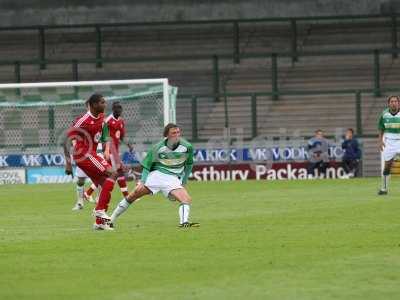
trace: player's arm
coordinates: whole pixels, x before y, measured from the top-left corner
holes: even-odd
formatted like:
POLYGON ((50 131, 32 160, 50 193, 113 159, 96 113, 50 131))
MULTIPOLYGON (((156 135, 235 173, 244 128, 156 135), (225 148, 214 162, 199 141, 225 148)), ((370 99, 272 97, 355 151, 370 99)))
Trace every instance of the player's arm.
POLYGON ((385 127, 384 126, 383 115, 381 115, 380 119, 379 117, 378 128, 379 132, 378 137, 378 143, 380 151, 384 151, 383 150, 385 146, 384 139, 384 131, 385 127))
POLYGON ((110 158, 110 142, 108 141, 104 143, 102 143, 104 157, 107 160, 111 159, 110 158))
POLYGON ((150 172, 153 162, 154 157, 154 153, 155 149, 152 147, 151 147, 144 158, 141 163, 143 170, 142 168, 142 172, 140 181, 143 185, 144 184, 150 172))
POLYGON ((130 152, 132 153, 134 148, 133 148, 132 144, 128 141, 125 140, 125 123, 123 120, 123 126, 121 132, 120 140, 126 144, 129 149, 129 153, 130 152))
POLYGON ((71 154, 69 150, 74 142, 73 139, 74 134, 75 136, 74 127, 71 127, 67 132, 64 139, 63 146, 64 153, 65 159, 65 173, 68 175, 73 175, 72 171, 72 167, 71 154))
POLYGON ((68 143, 69 139, 67 138, 66 138, 63 144, 64 153, 65 159, 65 173, 68 175, 72 175, 72 166, 71 157, 68 147, 69 149, 68 143))
POLYGON ((379 130, 381 131, 379 131, 378 139, 378 143, 380 151, 384 151, 383 150, 385 146, 384 139, 384 131, 379 130))
POLYGON ((191 145, 188 150, 188 157, 186 161, 185 162, 184 175, 182 181, 182 183, 184 186, 187 182, 190 175, 192 171, 193 165, 193 148, 191 145))
POLYGON ((133 145, 128 141, 125 140, 123 135, 120 139, 122 143, 123 142, 129 149, 129 153, 130 152, 132 153, 134 149, 133 145))
POLYGON ((134 149, 132 144, 130 142, 123 140, 122 140, 127 146, 129 148, 129 152, 131 152, 132 153, 134 149))

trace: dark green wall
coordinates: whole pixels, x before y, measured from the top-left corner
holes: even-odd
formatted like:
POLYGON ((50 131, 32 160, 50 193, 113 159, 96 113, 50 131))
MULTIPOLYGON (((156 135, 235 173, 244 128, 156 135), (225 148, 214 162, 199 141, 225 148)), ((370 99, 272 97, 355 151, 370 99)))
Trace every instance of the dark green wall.
POLYGON ((398 3, 398 0, 293 0, 205 0, 139 0, 135 1, 119 0, 108 1, 104 0, 70 0, 66 1, 36 0, 0 0, 0 26, 36 25, 49 24, 65 24, 111 22, 135 22, 189 20, 202 20, 217 19, 278 17, 301 16, 337 15, 352 14, 378 14, 383 10, 387 11, 396 6, 390 3, 398 3))

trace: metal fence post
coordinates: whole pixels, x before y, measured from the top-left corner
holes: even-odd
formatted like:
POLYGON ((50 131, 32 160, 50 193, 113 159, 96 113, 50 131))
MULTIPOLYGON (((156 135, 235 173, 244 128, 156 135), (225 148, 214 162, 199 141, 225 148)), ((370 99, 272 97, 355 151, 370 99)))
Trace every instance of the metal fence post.
POLYGON ((292 19, 291 21, 292 39, 291 49, 293 54, 292 59, 292 63, 293 63, 298 61, 297 50, 297 24, 295 19, 292 19))
POLYGON ((252 122, 252 138, 254 138, 258 136, 258 131, 257 112, 257 95, 255 94, 254 93, 251 97, 251 104, 252 122))
POLYGON ((273 94, 272 99, 274 100, 278 100, 278 77, 277 57, 277 56, 276 52, 271 55, 271 66, 272 92, 273 94))
POLYGON ((226 87, 225 84, 223 89, 224 97, 224 118, 225 118, 224 126, 227 130, 229 127, 229 120, 228 105, 228 101, 227 96, 226 87))
POLYGON ((15 81, 16 83, 20 83, 21 81, 21 63, 19 61, 15 61, 14 65, 15 81))
POLYGON ((235 64, 239 64, 240 62, 240 47, 239 49, 240 41, 239 22, 234 22, 233 25, 233 44, 234 56, 234 60, 233 60, 235 64))
POLYGON ((39 60, 41 61, 40 65, 40 69, 46 69, 46 65, 45 60, 46 60, 45 56, 45 32, 44 27, 40 27, 38 33, 39 51, 38 56, 39 54, 39 60))
POLYGON ((72 63, 72 77, 73 81, 79 81, 78 66, 78 62, 77 60, 73 60, 72 63))
POLYGON ((197 98, 198 97, 194 96, 192 98, 191 108, 192 116, 192 139, 193 141, 197 141, 198 139, 198 129, 197 110, 197 98))
POLYGON ((377 50, 374 50, 374 95, 377 97, 381 95, 380 86, 380 63, 379 50, 375 49, 377 50))
POLYGON ((397 19, 395 14, 392 14, 391 18, 391 22, 392 26, 391 27, 392 45, 392 49, 394 52, 392 53, 392 57, 395 58, 399 57, 398 56, 397 49, 398 51, 397 42, 398 38, 397 37, 397 19))
POLYGON ((55 141, 55 130, 54 132, 55 125, 54 108, 53 106, 49 106, 48 113, 49 134, 49 143, 50 145, 54 145, 55 141))
POLYGON ((361 97, 361 93, 360 91, 356 91, 355 97, 356 107, 356 133, 359 137, 360 136, 363 134, 362 123, 362 116, 361 97))
POLYGON ((216 102, 219 101, 220 86, 219 71, 219 60, 217 55, 214 55, 213 58, 213 87, 214 99, 216 102))

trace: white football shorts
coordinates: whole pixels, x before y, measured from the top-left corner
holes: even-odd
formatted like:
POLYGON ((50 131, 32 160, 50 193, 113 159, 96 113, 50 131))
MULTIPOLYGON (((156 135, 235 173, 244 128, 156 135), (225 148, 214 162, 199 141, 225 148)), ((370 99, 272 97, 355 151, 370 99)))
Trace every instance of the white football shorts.
POLYGON ((389 161, 393 159, 397 154, 400 154, 400 139, 391 139, 385 138, 384 143, 385 141, 385 146, 383 150, 382 154, 384 161, 389 161))
POLYGON ((155 194, 161 191, 162 192, 164 196, 168 198, 169 194, 172 190, 183 188, 182 185, 181 180, 176 176, 168 174, 163 173, 157 170, 150 172, 144 184, 152 193, 153 194, 155 194))
POLYGON ((81 178, 88 178, 88 177, 84 171, 80 168, 77 165, 76 168, 76 172, 75 176, 81 178))

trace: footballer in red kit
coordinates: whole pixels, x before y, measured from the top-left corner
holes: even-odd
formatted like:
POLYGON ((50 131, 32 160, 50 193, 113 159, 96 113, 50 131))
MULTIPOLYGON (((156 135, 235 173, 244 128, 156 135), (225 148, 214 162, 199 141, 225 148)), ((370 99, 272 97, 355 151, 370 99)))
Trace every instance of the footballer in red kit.
POLYGON ((97 147, 102 135, 103 127, 105 125, 104 118, 104 111, 106 106, 106 102, 103 96, 98 94, 93 94, 88 100, 89 109, 87 113, 76 120, 71 128, 68 130, 66 142, 64 145, 64 150, 66 162, 66 174, 72 174, 72 167, 69 149, 67 143, 73 141, 73 145, 72 150, 73 158, 79 168, 83 170, 97 186, 101 186, 101 191, 99 196, 99 200, 96 206, 94 213, 96 220, 94 225, 94 229, 99 230, 112 230, 109 224, 109 217, 106 213, 117 174, 112 168, 110 164, 102 157, 96 153, 97 147))
MULTIPOLYGON (((125 176, 126 168, 122 162, 121 157, 120 159, 119 149, 121 141, 124 141, 125 133, 125 122, 121 116, 122 114, 122 108, 121 103, 117 101, 113 102, 112 109, 112 113, 105 120, 105 122, 108 134, 111 138, 111 140, 108 147, 109 151, 105 151, 105 157, 108 163, 112 166, 113 170, 117 172, 118 176, 117 181, 123 195, 125 197, 129 194, 126 180, 125 176)), ((85 193, 85 197, 90 197, 95 190, 91 185, 85 193)), ((125 142, 129 148, 129 151, 132 152, 134 147, 129 143, 125 142)))
MULTIPOLYGON (((119 149, 121 141, 124 141, 125 133, 125 122, 121 116, 123 110, 120 102, 114 102, 112 106, 112 113, 105 120, 108 127, 110 136, 111 138, 109 155, 108 162, 112 165, 113 169, 117 171, 118 175, 117 181, 120 187, 122 193, 125 198, 128 194, 128 190, 126 180, 124 174, 126 169, 121 160, 119 152, 119 149)), ((131 152, 133 150, 131 145, 128 142, 127 144, 131 152)))

